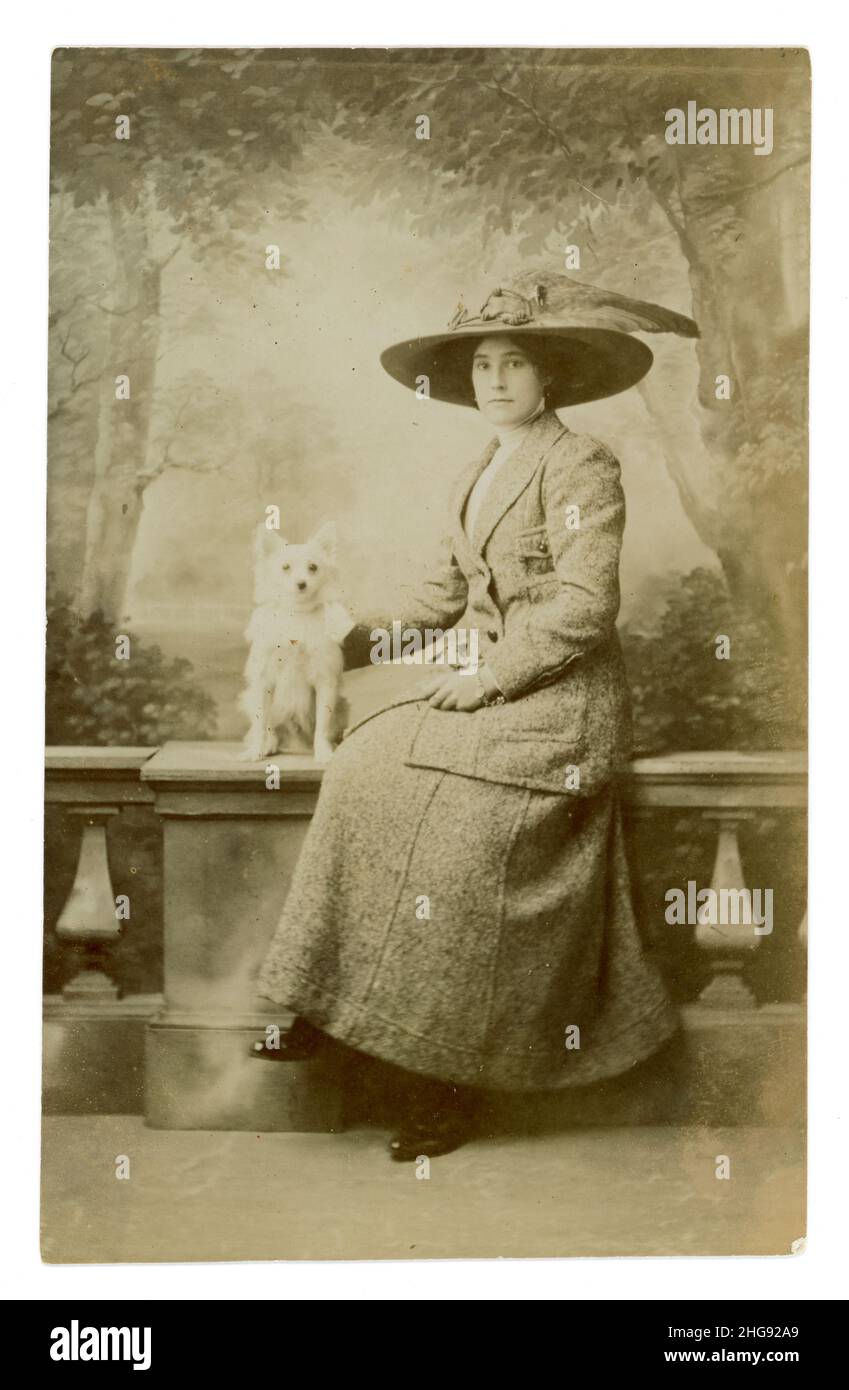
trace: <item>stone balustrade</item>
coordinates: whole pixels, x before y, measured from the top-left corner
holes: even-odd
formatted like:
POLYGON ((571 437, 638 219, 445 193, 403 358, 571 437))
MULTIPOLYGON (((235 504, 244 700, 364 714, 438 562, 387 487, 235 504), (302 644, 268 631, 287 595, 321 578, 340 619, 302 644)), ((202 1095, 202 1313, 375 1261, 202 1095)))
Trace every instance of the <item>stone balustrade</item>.
MULTIPOLYGON (((240 1129, 335 1129, 345 1122, 332 1058, 278 1067, 251 1062, 249 1040, 281 1011, 255 995, 255 975, 279 915, 321 783, 322 772, 307 755, 280 755, 270 760, 280 776, 238 761, 236 744, 172 742, 161 748, 50 748, 46 764, 46 802, 61 805, 83 828, 75 880, 55 928, 58 937, 79 954, 79 967, 58 995, 46 1001, 45 1096, 54 1109, 142 1108, 154 1127, 240 1129), (110 950, 123 931, 134 931, 133 915, 123 923, 110 874, 107 828, 128 806, 147 802, 161 822, 164 913, 164 975, 162 993, 121 998, 110 968, 110 950)), ((803 1091, 804 1039, 800 1001, 759 1008, 747 979, 748 964, 766 940, 748 922, 717 922, 705 911, 694 927, 692 948, 704 982, 696 1003, 683 1010, 696 1064, 676 1083, 713 1097, 721 1112, 722 1068, 753 1066, 750 1089, 769 1123, 803 1091), (765 1057, 763 1066, 751 1062, 752 1038, 765 1057)), ((715 838, 715 861, 709 888, 738 902, 745 885, 737 832, 751 817, 806 809, 806 767, 801 753, 693 752, 634 760, 621 786, 628 814, 641 821, 672 809, 709 825, 715 838)))

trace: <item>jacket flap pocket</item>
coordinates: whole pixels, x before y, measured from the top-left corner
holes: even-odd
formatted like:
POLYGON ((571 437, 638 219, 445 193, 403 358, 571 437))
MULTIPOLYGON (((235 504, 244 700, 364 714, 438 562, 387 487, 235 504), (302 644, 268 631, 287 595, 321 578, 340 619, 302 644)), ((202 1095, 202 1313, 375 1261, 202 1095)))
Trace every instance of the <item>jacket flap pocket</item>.
POLYGON ((550 556, 550 547, 546 527, 544 525, 527 529, 518 534, 515 541, 516 554, 522 558, 538 558, 550 556))
POLYGON ((405 761, 411 765, 437 768, 469 776, 474 775, 474 767, 476 743, 480 733, 480 726, 470 715, 451 711, 445 711, 425 705, 421 719, 416 726, 405 761))
POLYGON ((479 743, 476 770, 478 776, 522 786, 562 793, 573 787, 576 767, 580 777, 580 766, 587 742, 581 733, 573 738, 557 738, 550 735, 528 731, 522 734, 513 734, 497 741, 479 743))

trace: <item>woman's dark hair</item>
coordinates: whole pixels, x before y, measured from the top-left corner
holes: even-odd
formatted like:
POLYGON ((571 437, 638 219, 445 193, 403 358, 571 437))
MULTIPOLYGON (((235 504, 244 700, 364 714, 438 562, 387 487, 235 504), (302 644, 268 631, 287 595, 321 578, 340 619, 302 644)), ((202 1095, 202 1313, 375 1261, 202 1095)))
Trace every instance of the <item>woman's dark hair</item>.
POLYGON ((534 342, 520 341, 521 350, 534 367, 543 384, 543 392, 546 406, 548 402, 549 383, 545 380, 552 377, 552 364, 549 356, 543 347, 534 342))

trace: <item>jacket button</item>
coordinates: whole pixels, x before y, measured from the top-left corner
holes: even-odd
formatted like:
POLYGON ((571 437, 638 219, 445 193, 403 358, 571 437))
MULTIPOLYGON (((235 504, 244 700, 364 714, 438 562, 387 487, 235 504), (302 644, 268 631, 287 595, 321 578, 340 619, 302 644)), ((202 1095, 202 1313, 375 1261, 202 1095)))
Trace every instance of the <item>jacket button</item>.
POLYGON ((489 640, 493 642, 497 642, 498 638, 498 634, 497 630, 491 629, 487 631, 487 636, 489 640))

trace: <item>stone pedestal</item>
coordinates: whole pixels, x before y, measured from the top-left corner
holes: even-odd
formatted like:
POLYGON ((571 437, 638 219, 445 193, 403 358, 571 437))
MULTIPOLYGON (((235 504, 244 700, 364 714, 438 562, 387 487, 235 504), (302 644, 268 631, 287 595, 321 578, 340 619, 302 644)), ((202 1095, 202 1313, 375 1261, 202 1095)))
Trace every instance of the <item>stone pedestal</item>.
POLYGON ((60 994, 44 998, 42 1107, 44 1114, 97 1114, 120 1115, 142 1113, 144 1104, 145 1069, 144 1062, 146 1025, 162 1008, 161 995, 134 995, 125 1000, 98 999, 94 1002, 68 999, 60 994))
POLYGON ((164 940, 165 944, 164 1010, 147 1029, 145 1107, 147 1124, 163 1128, 332 1131, 343 1127, 343 1055, 332 1045, 308 1062, 272 1062, 250 1056, 251 1042, 272 1022, 288 1025, 289 1012, 256 995, 256 978, 267 947, 276 926, 320 786, 321 771, 307 755, 277 755, 261 765, 240 763, 238 743, 169 743, 146 764, 143 774, 163 823, 164 940))

